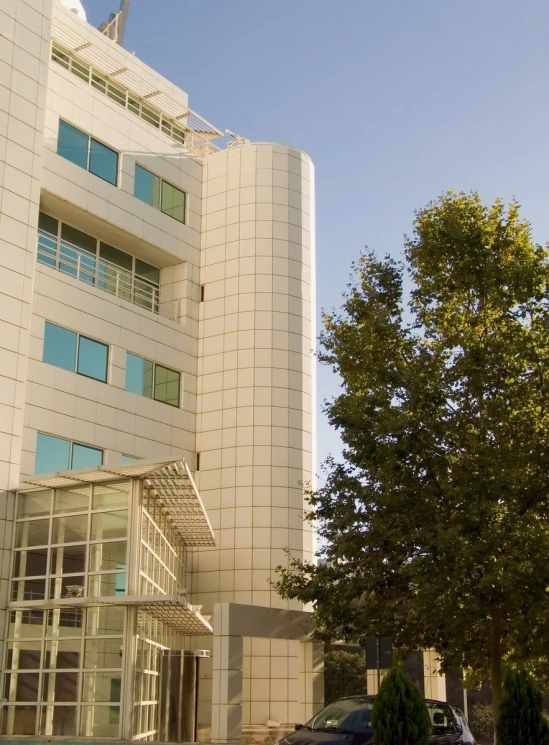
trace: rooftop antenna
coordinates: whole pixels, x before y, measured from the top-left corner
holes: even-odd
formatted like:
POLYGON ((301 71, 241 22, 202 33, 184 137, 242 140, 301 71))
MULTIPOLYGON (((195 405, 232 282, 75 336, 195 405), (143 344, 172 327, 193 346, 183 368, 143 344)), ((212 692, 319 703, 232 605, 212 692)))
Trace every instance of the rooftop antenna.
POLYGON ((118 13, 111 13, 107 22, 103 23, 99 26, 99 30, 109 38, 121 46, 123 45, 123 43, 130 3, 130 0, 120 0, 120 5, 118 13))

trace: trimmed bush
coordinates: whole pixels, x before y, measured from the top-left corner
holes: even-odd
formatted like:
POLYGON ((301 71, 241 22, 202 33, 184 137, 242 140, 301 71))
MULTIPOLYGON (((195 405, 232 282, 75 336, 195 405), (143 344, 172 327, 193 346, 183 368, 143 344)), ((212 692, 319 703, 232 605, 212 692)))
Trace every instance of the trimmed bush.
POLYGON ((494 735, 494 721, 493 708, 491 703, 476 703, 471 707, 469 718, 469 723, 472 731, 478 740, 486 740, 492 743, 494 735))
POLYGON ((325 705, 345 696, 366 694, 366 664, 364 654, 336 650, 325 655, 324 679, 325 685, 325 705))
POLYGON ((530 675, 525 670, 508 670, 505 676, 500 711, 500 720, 498 724, 499 745, 549 745, 549 727, 542 713, 542 697, 530 675))
POLYGON ((383 681, 374 703, 372 718, 375 745, 427 745, 430 728, 430 721, 424 699, 419 690, 418 686, 400 668, 392 668, 383 681))

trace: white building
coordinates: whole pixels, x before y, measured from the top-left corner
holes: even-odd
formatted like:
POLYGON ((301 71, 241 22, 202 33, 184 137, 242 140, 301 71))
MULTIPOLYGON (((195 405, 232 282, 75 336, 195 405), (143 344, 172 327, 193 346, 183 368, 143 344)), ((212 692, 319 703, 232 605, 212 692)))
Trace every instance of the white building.
POLYGON ((311 480, 314 458, 314 195, 312 163, 305 154, 288 146, 235 140, 221 150, 215 143, 222 133, 188 107, 188 96, 86 22, 79 3, 47 0, 0 0, 0 551, 0 632, 4 678, 3 735, 159 740, 167 724, 160 677, 169 650, 210 649, 212 657, 201 664, 200 737, 229 742, 266 727, 306 720, 322 700, 319 648, 309 641, 308 615, 298 603, 281 601, 268 582, 278 564, 287 564, 286 547, 297 557, 312 556, 312 532, 303 522, 303 484, 311 480))

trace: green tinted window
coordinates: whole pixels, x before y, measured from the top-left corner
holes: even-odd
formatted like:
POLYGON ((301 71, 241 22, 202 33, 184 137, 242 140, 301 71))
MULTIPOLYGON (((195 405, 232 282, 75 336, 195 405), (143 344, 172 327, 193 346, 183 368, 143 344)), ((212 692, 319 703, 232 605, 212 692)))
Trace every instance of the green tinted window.
POLYGON ((153 363, 131 353, 127 353, 126 358, 126 375, 125 390, 152 398, 153 384, 153 363))
POLYGON ((180 373, 157 364, 155 367, 155 373, 154 396, 155 400, 167 403, 173 406, 179 406, 180 386, 180 373))
POLYGON ((136 258, 135 269, 135 274, 140 277, 158 285, 160 277, 160 271, 159 269, 140 260, 136 258))
POLYGON ((185 222, 185 192, 184 192, 168 183, 163 181, 162 184, 162 204, 161 206, 162 212, 183 223, 185 222))
POLYGON ((40 211, 38 226, 39 230, 46 232, 52 235, 57 236, 58 228, 58 220, 40 211))
POLYGON ((112 263, 129 271, 132 271, 132 256, 108 244, 101 242, 100 245, 100 257, 112 263))
POLYGON ((89 168, 88 167, 89 136, 66 122, 59 120, 59 124, 57 153, 68 160, 85 169, 89 168))
POLYGON ((149 171, 136 164, 135 168, 134 195, 141 200, 158 209, 160 206, 160 179, 149 171))
POLYGON ((87 337, 79 336, 77 372, 82 375, 99 380, 103 382, 107 382, 108 363, 108 346, 87 337))
POLYGON ((74 372, 75 368, 76 359, 77 337, 76 333, 53 324, 46 322, 45 329, 43 355, 43 362, 74 372))
POLYGON ((118 179, 118 153, 95 140, 91 139, 89 167, 90 172, 116 186, 118 179))
POLYGON ((61 239, 79 248, 87 251, 96 255, 97 247, 97 240, 93 237, 69 225, 63 223, 61 229, 61 239))

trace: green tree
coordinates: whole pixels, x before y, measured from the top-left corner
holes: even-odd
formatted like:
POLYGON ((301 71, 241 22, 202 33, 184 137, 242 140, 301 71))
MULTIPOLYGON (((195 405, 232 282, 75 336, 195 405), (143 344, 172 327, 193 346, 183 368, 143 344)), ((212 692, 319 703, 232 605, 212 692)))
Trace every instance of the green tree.
POLYGON ((425 702, 416 684, 398 667, 393 667, 383 681, 375 700, 372 715, 372 724, 374 731, 374 739, 375 745, 427 745, 430 728, 430 721, 425 702))
POLYGON ((340 312, 325 313, 320 358, 341 377, 341 393, 324 407, 331 423, 339 432, 345 445, 341 461, 327 460, 325 486, 308 497, 321 539, 317 564, 293 562, 276 584, 282 596, 313 603, 319 635, 361 642, 369 636, 391 636, 399 649, 435 648, 445 668, 465 666, 482 678, 491 677, 495 715, 499 711, 504 657, 515 664, 534 659, 547 671, 549 561, 549 250, 532 242, 530 225, 521 217, 517 203, 484 205, 478 195, 449 192, 416 213, 413 236, 406 239, 404 265, 367 253, 357 263, 340 312), (405 270, 412 290, 405 305, 403 293, 405 270))
POLYGON ((341 650, 335 650, 325 654, 324 667, 325 703, 327 704, 342 697, 360 694, 366 694, 366 665, 364 653, 353 653, 341 650))
POLYGON ((549 728, 542 712, 542 698, 530 675, 525 670, 518 670, 508 669, 504 680, 498 729, 499 733, 499 742, 503 745, 549 745, 549 728))

